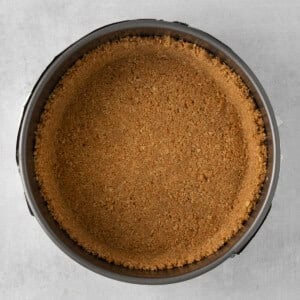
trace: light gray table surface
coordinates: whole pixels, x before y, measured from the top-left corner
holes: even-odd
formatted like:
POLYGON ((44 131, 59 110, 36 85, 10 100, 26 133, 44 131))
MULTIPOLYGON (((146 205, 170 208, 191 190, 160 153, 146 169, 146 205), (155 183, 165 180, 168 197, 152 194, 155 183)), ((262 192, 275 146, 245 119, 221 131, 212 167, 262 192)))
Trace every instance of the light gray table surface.
POLYGON ((0 299, 220 299, 300 299, 300 161, 300 25, 300 1, 223 1, 219 0, 197 1, 180 0, 172 1, 109 1, 68 1, 0 0, 0 186, 1 190, 0 205, 0 299), (116 21, 137 18, 157 18, 171 21, 178 20, 208 32, 227 44, 245 60, 257 75, 270 97, 279 124, 282 152, 282 162, 280 180, 270 215, 257 235, 241 255, 227 261, 209 273, 189 281, 165 286, 140 286, 115 281, 93 273, 74 262, 59 250, 46 235, 33 217, 29 215, 24 199, 23 192, 15 161, 15 147, 16 135, 23 106, 36 80, 53 57, 78 38, 99 27, 116 21))

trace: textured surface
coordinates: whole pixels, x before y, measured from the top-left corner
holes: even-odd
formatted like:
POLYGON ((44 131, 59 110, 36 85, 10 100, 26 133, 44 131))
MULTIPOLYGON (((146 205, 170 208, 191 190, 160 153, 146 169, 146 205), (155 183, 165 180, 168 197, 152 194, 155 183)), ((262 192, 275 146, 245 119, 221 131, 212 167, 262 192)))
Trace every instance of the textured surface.
POLYGON ((89 251, 112 262, 133 268, 152 269, 161 269, 184 265, 212 254, 239 230, 257 199, 266 171, 266 148, 264 144, 265 136, 262 119, 253 102, 245 85, 231 70, 203 49, 165 37, 161 38, 131 38, 101 46, 78 61, 61 80, 46 106, 37 134, 35 157, 36 172, 44 195, 55 218, 73 239, 89 251))
POLYGON ((0 125, 0 184, 2 191, 0 206, 0 236, 1 240, 0 299, 100 299, 119 299, 121 295, 125 299, 167 299, 171 297, 175 299, 299 299, 300 263, 300 204, 299 199, 300 163, 298 155, 300 144, 300 101, 300 64, 298 56, 300 51, 300 1, 185 1, 183 6, 181 1, 148 1, 57 1, 9 1, 1 0, 0 5, 0 30, 1 34, 0 53, 0 125), (250 66, 262 82, 272 102, 280 127, 282 154, 281 176, 271 212, 263 227, 241 255, 229 260, 214 270, 198 278, 170 286, 138 286, 117 282, 97 275, 78 265, 63 254, 48 238, 34 219, 28 213, 14 159, 16 133, 23 105, 39 75, 54 56, 71 43, 97 27, 119 20, 153 17, 171 20, 179 20, 209 32, 233 48, 250 66))

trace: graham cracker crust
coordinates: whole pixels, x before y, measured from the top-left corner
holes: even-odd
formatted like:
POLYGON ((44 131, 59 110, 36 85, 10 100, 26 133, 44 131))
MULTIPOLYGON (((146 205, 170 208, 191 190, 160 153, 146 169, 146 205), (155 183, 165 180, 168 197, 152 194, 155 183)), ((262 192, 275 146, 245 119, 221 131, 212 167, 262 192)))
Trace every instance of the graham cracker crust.
POLYGON ((87 54, 70 68, 60 81, 47 102, 37 131, 34 157, 36 174, 43 195, 53 216, 70 237, 87 251, 116 264, 131 268, 153 270, 177 267, 200 260, 212 254, 237 233, 249 216, 259 196, 266 174, 266 152, 264 126, 261 115, 242 80, 229 67, 200 47, 186 42, 173 40, 169 37, 149 38, 132 37, 103 45, 87 54))

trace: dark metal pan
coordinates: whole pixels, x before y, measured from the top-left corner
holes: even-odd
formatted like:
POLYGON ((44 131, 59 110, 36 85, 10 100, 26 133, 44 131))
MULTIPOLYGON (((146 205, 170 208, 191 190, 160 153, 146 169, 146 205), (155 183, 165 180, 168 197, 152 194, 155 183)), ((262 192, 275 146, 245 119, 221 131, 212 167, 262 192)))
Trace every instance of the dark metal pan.
POLYGON ((229 48, 221 42, 204 32, 190 27, 183 23, 177 22, 168 22, 157 20, 142 19, 116 23, 100 28, 83 37, 58 55, 45 70, 34 87, 32 92, 25 106, 23 115, 19 130, 16 151, 17 162, 24 187, 25 195, 29 209, 48 235, 58 247, 73 259, 90 270, 114 279, 133 283, 146 284, 164 284, 178 282, 198 276, 212 269, 230 257, 240 253, 253 237, 261 226, 269 211, 279 175, 280 153, 279 136, 274 114, 266 93, 256 77, 247 65, 229 48), (49 213, 46 203, 40 194, 39 187, 35 179, 33 157, 33 153, 36 129, 42 112, 49 95, 67 69, 85 53, 103 43, 128 36, 161 36, 169 35, 177 39, 181 39, 199 45, 218 57, 240 75, 250 90, 258 107, 262 113, 266 128, 268 152, 267 177, 261 196, 249 219, 238 233, 214 254, 198 262, 169 270, 152 271, 132 270, 124 267, 111 264, 88 253, 70 239, 68 235, 62 230, 49 213))

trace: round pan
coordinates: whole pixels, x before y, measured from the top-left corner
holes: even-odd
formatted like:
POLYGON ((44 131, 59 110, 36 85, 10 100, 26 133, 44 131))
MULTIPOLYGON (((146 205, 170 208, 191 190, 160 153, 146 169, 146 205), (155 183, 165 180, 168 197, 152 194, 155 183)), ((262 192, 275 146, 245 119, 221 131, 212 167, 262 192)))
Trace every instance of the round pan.
POLYGON ((186 280, 202 274, 212 269, 230 257, 240 253, 254 236, 264 221, 271 207, 272 200, 277 184, 280 165, 280 150, 278 130, 274 114, 266 93, 256 77, 247 65, 229 48, 221 42, 204 32, 190 27, 184 23, 147 19, 140 19, 115 23, 98 29, 85 36, 70 46, 56 57, 54 59, 42 74, 35 86, 25 106, 19 130, 16 151, 16 158, 24 188, 25 195, 29 209, 47 234, 58 247, 74 260, 92 271, 117 280, 141 284, 167 284, 186 280), (62 76, 82 55, 103 43, 128 36, 161 36, 168 35, 174 38, 197 44, 217 56, 237 73, 243 80, 248 87, 258 107, 262 113, 266 129, 268 153, 267 176, 261 195, 249 219, 238 233, 214 254, 200 261, 178 268, 167 270, 152 271, 134 270, 112 264, 88 253, 74 242, 60 227, 50 214, 45 201, 41 195, 38 184, 35 178, 33 155, 36 128, 48 97, 62 76))

